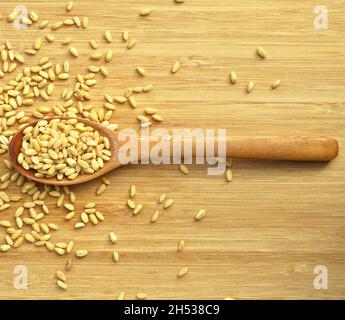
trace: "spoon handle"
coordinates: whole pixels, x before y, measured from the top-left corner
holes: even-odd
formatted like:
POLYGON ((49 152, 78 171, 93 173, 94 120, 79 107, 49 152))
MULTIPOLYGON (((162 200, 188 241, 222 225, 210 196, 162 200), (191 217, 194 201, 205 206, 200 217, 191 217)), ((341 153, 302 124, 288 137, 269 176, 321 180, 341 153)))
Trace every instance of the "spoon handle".
POLYGON ((231 138, 227 139, 227 156, 236 158, 259 159, 269 160, 292 161, 319 162, 329 162, 338 156, 338 144, 335 139, 326 137, 287 137, 283 138, 273 137, 269 138, 231 138))
MULTIPOLYGON (((263 137, 259 138, 253 137, 239 138, 227 137, 225 142, 215 138, 213 143, 214 147, 211 148, 212 155, 217 156, 223 156, 222 152, 218 152, 218 146, 226 144, 226 156, 233 158, 256 159, 268 160, 289 161, 318 162, 329 162, 338 156, 338 144, 335 139, 327 137, 263 137)), ((198 139, 196 143, 196 139, 186 139, 181 138, 181 156, 197 156, 196 145, 206 147, 206 139, 198 139), (185 151, 184 145, 189 144, 185 151)), ((171 139, 170 144, 170 156, 174 157, 173 143, 171 139)), ((150 141, 150 149, 154 148, 157 142, 150 141)), ((201 156, 205 156, 206 151, 201 156)), ((207 150, 207 147, 202 149, 207 150)))

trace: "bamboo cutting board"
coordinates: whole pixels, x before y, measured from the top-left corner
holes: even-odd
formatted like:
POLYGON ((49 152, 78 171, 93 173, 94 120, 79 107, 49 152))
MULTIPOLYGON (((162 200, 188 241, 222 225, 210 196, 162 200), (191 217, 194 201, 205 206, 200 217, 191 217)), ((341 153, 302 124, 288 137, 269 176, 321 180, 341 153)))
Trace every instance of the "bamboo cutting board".
MULTIPOLYGON (((345 173, 344 156, 341 151, 338 159, 328 165, 283 163, 235 160, 233 165, 234 181, 228 184, 223 176, 207 176, 207 166, 189 165, 190 175, 184 176, 175 165, 161 166, 146 165, 121 168, 108 176, 112 183, 101 197, 95 198, 95 191, 100 182, 95 181, 73 188, 77 196, 77 213, 87 201, 96 200, 98 209, 106 215, 103 223, 77 231, 72 226, 78 221, 64 222, 64 210, 56 209, 52 197, 47 200, 52 212, 46 221, 58 223, 60 228, 53 236, 53 242, 75 240, 76 248, 89 250, 89 256, 80 260, 74 259, 73 269, 67 273, 68 290, 64 292, 55 286, 55 272, 63 269, 67 259, 28 244, 0 255, 0 298, 77 299, 115 299, 121 291, 126 292, 126 298, 134 298, 137 292, 145 292, 149 299, 251 299, 344 298, 345 294, 345 218, 345 173), (158 209, 157 200, 163 191, 176 201, 169 210, 162 210, 158 223, 150 224, 148 219, 158 209), (27 291, 13 288, 14 269, 19 264, 28 268, 29 280, 27 291), (314 290, 314 268, 320 264, 328 268, 328 290, 314 290), (144 205, 144 211, 133 217, 126 204, 130 184, 135 184, 138 192, 135 201, 144 205), (194 223, 194 215, 202 208, 207 210, 206 219, 194 223), (118 235, 119 240, 115 247, 107 240, 111 230, 118 235), (189 272, 183 279, 177 279, 178 269, 189 266, 189 272), (114 265, 111 254, 114 247, 120 253, 120 262, 114 265), (177 241, 184 239, 187 245, 181 253, 176 252, 177 241)), ((75 15, 89 17, 89 29, 64 28, 54 32, 34 26, 26 30, 16 30, 5 20, 16 4, 14 0, 1 5, 1 40, 9 39, 18 50, 29 49, 36 38, 52 32, 57 40, 51 44, 45 42, 37 57, 26 57, 27 63, 37 63, 38 59, 46 55, 54 62, 71 61, 71 75, 87 72, 90 39, 97 40, 102 52, 111 48, 114 53, 114 60, 107 65, 109 76, 92 89, 92 103, 103 103, 103 94, 119 95, 128 87, 151 83, 155 86, 152 92, 138 96, 138 107, 135 111, 127 105, 119 106, 112 121, 121 127, 136 127, 136 115, 141 114, 146 106, 157 108, 165 120, 155 128, 226 128, 229 134, 236 136, 281 135, 328 135, 339 139, 341 149, 344 145, 344 89, 345 72, 344 52, 345 22, 341 0, 324 1, 329 13, 329 30, 316 30, 313 24, 315 7, 320 1, 291 1, 187 0, 179 6, 171 0, 158 1, 148 0, 94 1, 76 1, 72 13, 65 12, 65 2, 25 1, 24 5, 52 23, 75 15), (73 38, 73 45, 79 49, 80 56, 73 60, 60 42, 69 36, 73 38), (137 45, 129 52, 120 38, 124 29, 137 39, 137 45), (258 45, 263 46, 269 55, 264 62, 255 56, 255 50, 258 45), (105 29, 112 31, 114 42, 108 45, 102 38, 105 29), (227 76, 232 69, 238 74, 238 84, 230 85, 227 76), (248 96, 243 89, 250 79, 256 83, 254 91, 248 96), (181 70, 172 76, 169 68, 177 60, 181 61, 181 70), (154 10, 149 17, 139 17, 138 12, 146 7, 154 10), (140 79, 135 71, 136 66, 144 67, 148 75, 140 79), (282 79, 282 86, 274 91, 270 89, 271 82, 282 79)), ((53 98, 47 103, 51 106, 60 101, 59 93, 73 81, 59 83, 53 98)), ((0 214, 1 219, 10 219, 18 205, 13 203, 10 208, 0 214)), ((12 195, 20 194, 19 188, 12 186, 6 191, 12 195)), ((0 174, 6 170, 1 165, 0 174)), ((3 243, 3 228, 0 237, 3 243)))

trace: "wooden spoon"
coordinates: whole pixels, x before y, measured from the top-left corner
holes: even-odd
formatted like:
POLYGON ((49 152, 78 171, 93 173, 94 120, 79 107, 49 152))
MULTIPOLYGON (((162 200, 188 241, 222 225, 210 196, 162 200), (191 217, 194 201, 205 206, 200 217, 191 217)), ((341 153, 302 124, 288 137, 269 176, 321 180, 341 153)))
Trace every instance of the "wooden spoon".
MULTIPOLYGON (((314 162, 329 162, 338 156, 338 144, 336 140, 328 137, 287 137, 237 138, 228 138, 226 140, 226 156, 232 158, 260 159, 265 160, 297 161, 314 162)), ((35 177, 35 171, 31 170, 25 170, 22 166, 18 164, 17 159, 21 148, 24 129, 29 126, 34 126, 39 120, 28 124, 19 130, 12 138, 9 148, 9 153, 10 159, 15 169, 24 176, 40 183, 54 185, 72 185, 81 183, 92 180, 105 174, 123 165, 118 160, 118 150, 125 142, 119 141, 118 137, 118 133, 106 128, 99 124, 79 117, 78 121, 92 127, 102 135, 108 138, 110 142, 111 159, 104 163, 104 167, 92 174, 83 174, 72 180, 65 179, 61 180, 54 178, 41 178, 35 177)), ((193 150, 191 155, 195 156, 195 138, 192 142, 193 150)), ((156 141, 149 141, 150 149, 158 142, 156 141)), ((215 155, 217 155, 217 144, 215 144, 215 155)), ((49 121, 57 118, 45 118, 49 121)), ((58 118, 64 120, 69 119, 65 117, 58 118)), ((137 139, 141 140, 144 138, 140 137, 137 139)))

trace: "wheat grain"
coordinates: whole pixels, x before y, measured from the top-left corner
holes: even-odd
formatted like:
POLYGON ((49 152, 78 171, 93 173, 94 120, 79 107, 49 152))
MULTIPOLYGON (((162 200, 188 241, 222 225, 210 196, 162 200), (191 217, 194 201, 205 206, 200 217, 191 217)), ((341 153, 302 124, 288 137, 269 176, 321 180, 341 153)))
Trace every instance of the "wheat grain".
POLYGON ((174 201, 173 199, 167 199, 164 204, 163 206, 165 210, 166 209, 167 209, 173 205, 174 201))
POLYGON ((2 244, 4 245, 0 245, 0 252, 6 252, 10 250, 11 248, 11 246, 7 244, 2 244))
POLYGON ((124 32, 123 30, 122 37, 123 41, 126 41, 124 42, 128 41, 129 37, 129 34, 127 30, 125 30, 124 32))
POLYGON ((137 215, 138 214, 142 211, 143 207, 143 206, 142 204, 138 204, 138 206, 137 204, 133 211, 133 215, 137 215))
POLYGON ((90 40, 89 43, 92 49, 97 49, 98 47, 98 45, 96 41, 94 40, 90 40))
POLYGON ((70 271, 72 268, 73 262, 72 258, 69 258, 66 263, 65 266, 66 271, 70 271))
POLYGON ((64 206, 68 211, 74 211, 74 205, 73 204, 65 203, 64 206))
POLYGON ((195 215, 195 220, 198 221, 202 220, 206 215, 206 210, 202 209, 195 215))
POLYGON ((34 43, 33 47, 35 50, 39 50, 40 49, 42 44, 42 40, 41 38, 37 38, 34 43))
POLYGON ((60 21, 55 23, 51 26, 51 30, 55 31, 56 30, 60 29, 63 25, 63 21, 60 21))
POLYGON ((145 69, 141 67, 137 67, 136 70, 139 75, 143 77, 147 74, 146 73, 145 69))
POLYGON ((57 247, 55 247, 54 250, 58 255, 64 255, 65 254, 65 250, 61 248, 57 247))
POLYGON ((226 178, 227 182, 231 182, 233 180, 233 176, 232 171, 230 168, 228 168, 225 173, 226 178))
POLYGON ((145 110, 145 113, 149 115, 153 115, 158 111, 156 109, 149 107, 148 106, 145 110))
POLYGON ((125 292, 120 292, 117 298, 117 300, 124 300, 125 298, 125 292))
POLYGON ((113 55, 112 50, 108 50, 105 55, 105 59, 104 57, 105 62, 111 62, 112 60, 113 55))
POLYGON ((117 251, 113 251, 112 255, 114 262, 117 262, 115 263, 119 262, 120 255, 119 254, 117 251))
POLYGON ((100 52, 94 52, 90 54, 90 59, 95 60, 100 60, 102 57, 104 55, 100 52))
POLYGON ((37 22, 39 18, 36 12, 31 10, 29 14, 30 19, 34 22, 37 22))
POLYGON ((160 213, 157 209, 157 211, 155 211, 153 215, 152 215, 150 219, 151 223, 157 222, 156 221, 159 219, 160 213))
POLYGON ((78 57, 79 53, 77 49, 74 47, 70 47, 69 50, 70 54, 74 57, 78 57))
POLYGON ((136 44, 137 43, 136 39, 129 39, 127 43, 127 49, 132 49, 136 44))
POLYGON ((107 185, 107 186, 111 184, 108 178, 104 176, 103 177, 102 175, 101 180, 103 183, 103 184, 107 185))
POLYGON ((61 45, 67 45, 71 43, 72 42, 72 38, 70 37, 66 37, 68 38, 63 39, 61 43, 63 44, 61 45))
POLYGON ((106 185, 105 184, 101 184, 97 189, 96 191, 96 195, 98 195, 98 196, 104 193, 105 189, 106 189, 106 185))
POLYGON ((96 215, 92 213, 92 214, 89 215, 90 220, 93 225, 97 225, 99 222, 96 215))
POLYGON ((128 207, 131 209, 135 209, 136 208, 136 204, 132 200, 128 199, 127 202, 128 207))
POLYGON ((163 117, 157 114, 153 114, 155 115, 152 115, 152 119, 158 122, 162 122, 163 121, 163 117))
POLYGON ((86 250, 78 250, 75 252, 75 256, 79 258, 82 258, 88 255, 88 251, 86 250))
POLYGON ((265 51, 262 47, 258 47, 256 51, 257 55, 263 59, 265 59, 267 56, 265 51))
POLYGON ((182 251, 185 245, 185 241, 184 240, 180 240, 177 247, 177 251, 182 251))
POLYGON ((273 90, 277 89, 280 85, 281 84, 281 80, 276 80, 276 81, 272 83, 271 87, 273 90))
POLYGON ((46 34, 46 36, 45 36, 47 41, 50 43, 54 42, 55 41, 55 37, 54 36, 50 34, 46 34))
POLYGON ((40 22, 39 27, 41 29, 43 29, 48 25, 49 21, 48 20, 44 20, 40 22))
POLYGON ((185 267, 181 268, 178 272, 178 277, 181 277, 179 278, 183 277, 188 273, 189 269, 188 267, 185 267))
POLYGON ((175 74, 180 68, 180 62, 178 61, 176 61, 171 68, 171 73, 175 74))
POLYGON ((110 43, 112 42, 112 36, 110 31, 106 30, 104 33, 104 37, 107 42, 110 43))
POLYGON ((16 10, 13 11, 8 15, 7 20, 8 22, 12 22, 16 19, 19 14, 20 13, 16 10))
POLYGON ((254 87, 254 82, 252 81, 250 81, 247 85, 246 89, 247 93, 251 93, 253 91, 254 87))
POLYGON ((229 75, 230 81, 232 84, 236 84, 237 82, 237 77, 236 73, 232 71, 231 73, 230 71, 230 77, 229 75))
POLYGON ((111 243, 116 244, 118 240, 118 239, 115 233, 114 232, 110 232, 109 237, 109 238, 111 242, 111 243))
POLYGON ((134 198, 136 194, 136 187, 135 185, 131 185, 129 190, 129 194, 131 198, 134 198))
POLYGON ((74 16, 73 19, 75 25, 79 28, 83 27, 82 26, 82 23, 79 17, 78 16, 74 16))
POLYGON ((144 17, 149 16, 152 12, 152 10, 150 9, 144 9, 140 11, 139 14, 140 16, 144 17))
POLYGON ((68 11, 68 12, 72 10, 73 6, 73 2, 72 1, 68 1, 66 5, 66 11, 68 11))
POLYGON ((62 271, 58 270, 60 271, 57 271, 56 275, 58 279, 64 282, 66 282, 66 280, 67 280, 65 275, 62 271))
POLYGON ((68 288, 67 284, 64 282, 60 280, 56 280, 58 281, 56 282, 58 287, 62 289, 63 290, 67 290, 68 288))
POLYGON ((83 17, 81 22, 81 26, 85 29, 87 28, 89 23, 89 19, 87 17, 83 17))
POLYGON ((143 293, 137 293, 136 298, 139 300, 143 300, 147 298, 147 294, 143 293))
POLYGON ((161 204, 164 202, 167 196, 165 193, 161 195, 158 200, 158 203, 161 204))
POLYGON ((89 216, 85 211, 83 212, 82 212, 80 217, 83 223, 83 224, 87 224, 89 221, 89 216))

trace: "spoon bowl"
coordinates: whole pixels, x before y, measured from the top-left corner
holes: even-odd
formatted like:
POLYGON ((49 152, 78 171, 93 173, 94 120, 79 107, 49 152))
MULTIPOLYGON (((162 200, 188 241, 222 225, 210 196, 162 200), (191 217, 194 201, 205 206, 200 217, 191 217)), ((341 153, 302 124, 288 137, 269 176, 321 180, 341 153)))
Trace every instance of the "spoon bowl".
MULTIPOLYGON (((15 170, 28 179, 41 183, 51 185, 73 185, 83 183, 94 179, 103 175, 116 168, 121 166, 116 157, 117 153, 117 136, 115 132, 95 122, 82 118, 77 118, 78 122, 82 122, 86 125, 91 127, 98 131, 101 135, 107 137, 110 143, 110 147, 111 157, 109 161, 103 163, 105 165, 93 174, 82 174, 73 180, 65 179, 59 180, 54 177, 50 178, 45 178, 35 177, 35 170, 25 170, 17 161, 19 153, 21 152, 22 141, 25 128, 36 125, 41 119, 29 123, 16 132, 11 141, 9 147, 9 156, 15 170)), ((44 118, 44 120, 50 121, 54 119, 68 120, 68 117, 51 117, 49 118, 44 118)))

